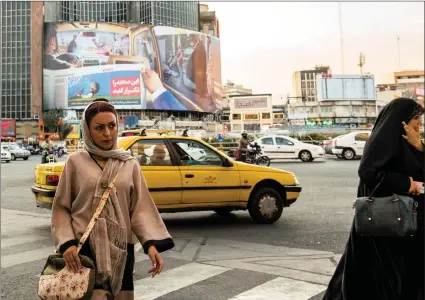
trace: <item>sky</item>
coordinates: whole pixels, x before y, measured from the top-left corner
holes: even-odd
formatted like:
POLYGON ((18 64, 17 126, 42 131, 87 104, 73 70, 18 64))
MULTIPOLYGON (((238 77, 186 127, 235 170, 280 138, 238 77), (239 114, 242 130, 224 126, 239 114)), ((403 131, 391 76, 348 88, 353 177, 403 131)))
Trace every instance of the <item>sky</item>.
MULTIPOLYGON (((220 23, 220 31, 222 78, 223 85, 229 80, 253 89, 253 93, 292 94, 292 75, 294 71, 314 68, 315 65, 330 65, 333 74, 342 74, 340 31, 338 2, 201 2, 209 5, 209 11, 215 11, 220 23)), ((340 2, 344 56, 344 74, 360 74, 360 68, 358 67, 360 51, 365 54, 366 63, 363 68, 364 72, 370 72, 375 75, 376 84, 393 82, 392 73, 399 70, 397 35, 400 41, 400 66, 401 70, 424 69, 424 2, 340 2)))

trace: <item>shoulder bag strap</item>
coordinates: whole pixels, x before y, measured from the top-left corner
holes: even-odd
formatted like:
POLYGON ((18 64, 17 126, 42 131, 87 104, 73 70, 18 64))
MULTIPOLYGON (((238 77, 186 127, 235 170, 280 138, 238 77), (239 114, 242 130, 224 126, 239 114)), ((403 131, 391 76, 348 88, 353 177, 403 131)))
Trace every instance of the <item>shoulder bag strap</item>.
POLYGON ((385 178, 385 175, 382 175, 382 177, 376 186, 372 191, 368 197, 370 200, 374 195, 375 193, 383 182, 385 178))
POLYGON ((80 240, 77 247, 77 254, 81 249, 81 248, 87 239, 93 228, 107 201, 109 197, 109 195, 118 176, 118 172, 115 177, 108 185, 105 189, 102 196, 97 208, 86 229, 86 230, 80 240))

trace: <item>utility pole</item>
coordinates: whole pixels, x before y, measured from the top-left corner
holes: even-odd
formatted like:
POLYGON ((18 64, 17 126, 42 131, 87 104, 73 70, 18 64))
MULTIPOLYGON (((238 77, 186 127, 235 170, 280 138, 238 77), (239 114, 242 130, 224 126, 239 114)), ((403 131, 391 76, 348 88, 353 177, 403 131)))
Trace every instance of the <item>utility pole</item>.
POLYGON ((401 64, 400 49, 400 38, 398 34, 397 37, 397 56, 398 66, 398 70, 401 71, 401 64))
POLYGON ((359 58, 359 62, 358 66, 360 67, 360 74, 363 74, 363 67, 365 64, 365 57, 364 53, 361 52, 359 58))
POLYGON ((342 3, 338 2, 339 21, 340 39, 340 46, 341 64, 341 74, 343 74, 345 73, 344 66, 344 49, 343 38, 342 21, 341 4, 342 3))

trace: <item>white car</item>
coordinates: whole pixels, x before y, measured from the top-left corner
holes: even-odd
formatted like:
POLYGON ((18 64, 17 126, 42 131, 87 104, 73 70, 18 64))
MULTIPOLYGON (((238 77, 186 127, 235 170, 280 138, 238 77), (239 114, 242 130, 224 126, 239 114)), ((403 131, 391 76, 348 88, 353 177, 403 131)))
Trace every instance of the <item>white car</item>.
POLYGON ((325 153, 323 147, 302 142, 290 137, 277 135, 271 135, 269 136, 265 136, 256 140, 256 141, 261 148, 263 155, 267 156, 271 159, 299 159, 304 162, 310 162, 316 159, 322 159, 325 157, 325 153))
POLYGON ((332 149, 332 153, 339 157, 340 157, 346 160, 352 160, 358 156, 362 156, 366 142, 371 134, 371 130, 367 130, 363 131, 356 131, 340 136, 336 139, 333 140, 332 149))
POLYGON ((11 155, 11 154, 8 147, 6 146, 1 146, 1 161, 6 161, 4 162, 8 163, 12 160, 11 155))

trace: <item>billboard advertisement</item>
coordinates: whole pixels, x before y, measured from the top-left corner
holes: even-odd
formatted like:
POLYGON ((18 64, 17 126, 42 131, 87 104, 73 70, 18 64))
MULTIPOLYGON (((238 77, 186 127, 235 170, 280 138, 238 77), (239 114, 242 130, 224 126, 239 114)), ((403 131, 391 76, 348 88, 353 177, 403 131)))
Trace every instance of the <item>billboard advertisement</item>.
POLYGON ((106 98, 118 109, 148 109, 211 112, 221 109, 221 69, 219 40, 201 33, 168 27, 152 27, 147 25, 119 23, 77 22, 66 22, 62 23, 45 23, 44 33, 43 86, 43 101, 44 109, 60 108, 67 109, 82 109, 95 98, 106 98))
POLYGON ((2 118, 1 121, 1 137, 8 138, 12 138, 16 137, 16 120, 14 119, 10 119, 2 118))
POLYGON ((255 97, 239 98, 233 97, 234 103, 234 109, 267 109, 269 105, 268 104, 268 98, 266 97, 255 97))
POLYGON ((336 75, 320 74, 316 76, 317 96, 318 101, 335 100, 350 100, 354 101, 363 100, 376 100, 376 93, 374 76, 369 74, 361 75, 336 75))

